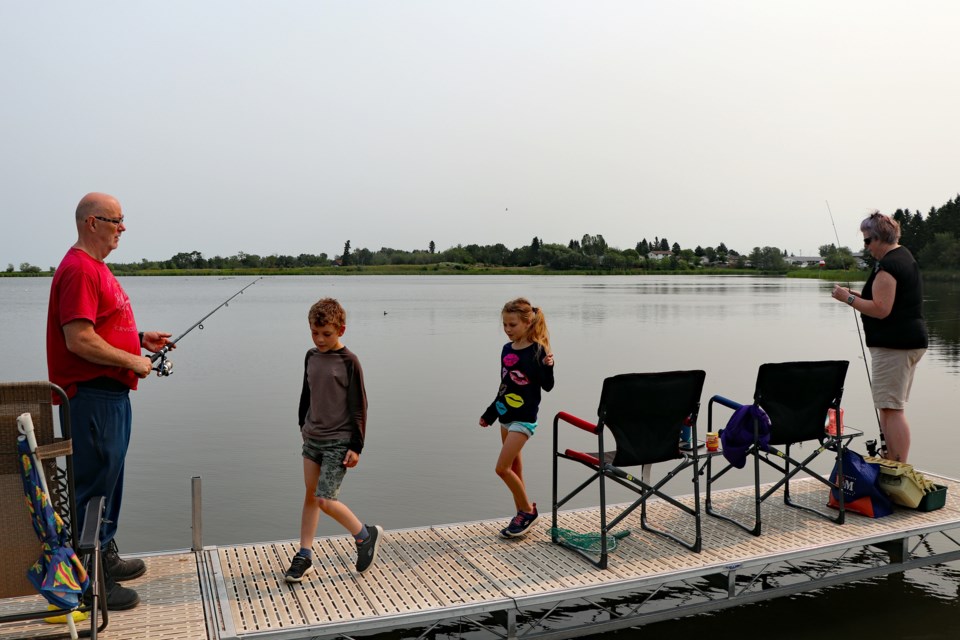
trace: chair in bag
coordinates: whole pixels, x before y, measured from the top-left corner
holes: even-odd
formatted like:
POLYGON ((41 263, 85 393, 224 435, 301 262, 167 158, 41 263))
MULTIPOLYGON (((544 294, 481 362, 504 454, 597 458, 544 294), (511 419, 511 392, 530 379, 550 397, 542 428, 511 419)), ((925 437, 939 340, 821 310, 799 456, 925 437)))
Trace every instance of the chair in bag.
POLYGON ((0 637, 7 630, 37 638, 56 638, 71 637, 65 617, 75 611, 88 614, 88 622, 77 623, 79 635, 95 638, 108 624, 99 536, 104 504, 104 497, 91 498, 87 507, 83 534, 77 532, 78 513, 75 494, 68 398, 61 388, 47 381, 19 383, 0 383, 0 637), (64 407, 60 427, 61 437, 55 437, 52 399, 55 394, 64 407), (30 423, 37 448, 32 452, 21 434, 23 425, 30 423), (91 604, 87 606, 75 591, 81 589, 81 581, 89 581, 91 604), (65 622, 46 625, 41 619, 60 617, 65 622), (43 478, 31 485, 32 479, 43 478))
POLYGON ((705 372, 698 370, 654 373, 629 373, 606 378, 603 383, 596 424, 561 411, 554 417, 552 541, 578 552, 600 569, 607 568, 608 534, 639 506, 641 528, 674 541, 695 552, 701 550, 701 535, 697 447, 682 452, 679 445, 682 427, 689 426, 696 443, 696 424, 705 372), (598 558, 567 542, 557 535, 559 508, 594 482, 599 482, 599 533, 601 544, 598 558), (654 527, 648 522, 647 501, 655 497, 689 517, 695 533, 692 537, 654 527), (568 448, 561 451, 559 444, 559 429, 561 421, 596 435, 597 452, 587 453, 568 448), (578 463, 590 471, 589 476, 567 496, 558 499, 558 463, 561 459, 578 463), (608 479, 640 495, 614 517, 608 519, 606 489, 608 479), (666 494, 664 488, 667 482, 685 470, 690 474, 694 492, 693 507, 689 506, 666 494), (670 471, 654 480, 650 479, 653 463, 670 463, 670 471), (606 429, 613 435, 615 449, 609 450, 605 438, 606 429), (641 478, 636 477, 626 468, 642 466, 641 478))
POLYGON ((705 511, 710 515, 729 521, 754 535, 761 535, 761 503, 783 487, 783 500, 786 505, 808 511, 840 524, 844 522, 845 515, 842 492, 836 515, 794 502, 790 494, 790 481, 801 472, 820 481, 829 488, 836 488, 836 484, 809 466, 824 451, 832 451, 839 466, 845 445, 858 433, 829 434, 824 430, 829 410, 839 411, 848 361, 807 361, 764 364, 759 368, 754 395, 754 404, 745 406, 719 395, 713 396, 708 403, 708 430, 715 431, 713 420, 714 403, 737 410, 720 436, 727 463, 717 472, 713 473, 713 455, 709 456, 706 465, 705 511), (752 525, 716 511, 712 502, 712 485, 733 468, 743 468, 751 458, 754 478, 754 521, 752 525), (761 493, 761 462, 775 470, 777 479, 772 486, 761 493), (802 443, 813 443, 814 449, 803 458, 791 452, 791 448, 802 443))

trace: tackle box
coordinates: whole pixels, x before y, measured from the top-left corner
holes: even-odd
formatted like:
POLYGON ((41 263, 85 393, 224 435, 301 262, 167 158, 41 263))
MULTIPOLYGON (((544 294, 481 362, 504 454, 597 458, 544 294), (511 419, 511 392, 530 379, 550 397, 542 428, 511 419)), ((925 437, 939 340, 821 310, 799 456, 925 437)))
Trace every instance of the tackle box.
POLYGON ((940 485, 934 485, 935 489, 927 494, 924 489, 914 476, 912 465, 894 463, 890 466, 880 463, 879 486, 890 498, 896 504, 921 511, 931 511, 944 507, 946 495, 946 486, 940 485))

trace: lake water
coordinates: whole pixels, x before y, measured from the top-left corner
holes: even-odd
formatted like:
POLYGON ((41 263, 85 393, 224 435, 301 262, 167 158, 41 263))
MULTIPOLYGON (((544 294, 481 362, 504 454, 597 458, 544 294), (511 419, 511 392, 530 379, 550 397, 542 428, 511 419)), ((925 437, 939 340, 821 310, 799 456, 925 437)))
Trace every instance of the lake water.
MULTIPOLYGON (((497 392, 502 335, 499 312, 504 301, 523 294, 546 312, 556 358, 556 386, 541 405, 541 430, 523 450, 530 497, 550 510, 550 419, 560 409, 594 420, 602 378, 616 373, 698 368, 707 371, 703 402, 715 393, 748 402, 760 363, 812 359, 850 360, 844 396, 846 423, 876 437, 877 430, 854 313, 828 296, 831 284, 814 280, 738 277, 415 276, 411 277, 266 277, 186 336, 172 354, 174 374, 167 378, 149 377, 132 396, 135 415, 119 541, 124 552, 184 548, 190 545, 190 477, 203 476, 204 544, 224 544, 297 538, 303 489, 297 417, 304 354, 311 344, 305 313, 320 296, 338 297, 348 311, 348 328, 342 341, 358 355, 364 367, 370 406, 366 451, 344 482, 341 498, 365 521, 397 528, 512 516, 512 499, 492 470, 499 448, 499 433, 477 426, 478 417, 497 392)), ((767 617, 783 638, 845 638, 879 620, 890 638, 956 638, 960 575, 956 563, 716 614, 655 625, 671 633, 709 633, 711 637, 732 637, 767 617), (805 601, 818 612, 813 618, 794 606, 805 601), (836 601, 859 614, 838 617, 836 601), (819 611, 834 610, 827 625, 819 611), (777 624, 788 614, 791 625, 777 624)), ((908 412, 913 429, 911 461, 919 468, 956 477, 960 434, 955 424, 955 400, 960 389, 960 286, 928 284, 925 297, 932 344, 918 371, 908 412)), ((1 380, 46 379, 44 332, 50 278, 2 278, 0 282, 0 372, 1 380)), ((122 278, 142 329, 163 329, 178 335, 253 278, 122 278)), ((341 534, 337 524, 324 518, 317 535, 341 534)), ((746 485, 744 476, 727 481, 746 485)), ((699 428, 706 430, 705 410, 699 428)))

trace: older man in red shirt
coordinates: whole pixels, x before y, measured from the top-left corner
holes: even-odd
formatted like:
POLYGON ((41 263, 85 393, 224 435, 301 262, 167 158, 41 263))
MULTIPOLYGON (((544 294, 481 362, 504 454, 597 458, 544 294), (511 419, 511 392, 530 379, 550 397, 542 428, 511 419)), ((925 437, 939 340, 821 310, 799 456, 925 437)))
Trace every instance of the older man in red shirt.
POLYGON ((104 261, 117 246, 126 226, 120 203, 112 195, 91 193, 83 197, 76 210, 77 242, 68 250, 53 278, 48 309, 47 336, 47 360, 50 380, 64 389, 69 397, 74 451, 74 466, 79 517, 83 517, 87 503, 92 496, 106 496, 106 510, 101 535, 107 587, 107 605, 112 610, 130 609, 140 602, 136 591, 117 583, 141 576, 147 570, 142 560, 120 558, 114 538, 121 506, 125 457, 129 443, 132 421, 129 393, 152 369, 151 359, 142 355, 141 348, 156 351, 166 345, 171 333, 138 331, 129 298, 104 261))

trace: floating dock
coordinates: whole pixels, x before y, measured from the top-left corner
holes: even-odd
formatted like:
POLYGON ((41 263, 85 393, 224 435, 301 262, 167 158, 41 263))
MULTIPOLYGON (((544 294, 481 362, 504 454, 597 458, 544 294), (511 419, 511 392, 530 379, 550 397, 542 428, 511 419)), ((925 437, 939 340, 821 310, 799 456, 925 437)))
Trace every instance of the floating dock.
MULTIPOLYGON (((299 585, 287 585, 282 575, 298 545, 295 541, 206 548, 202 550, 146 555, 147 575, 129 584, 139 591, 143 602, 131 611, 110 613, 109 626, 99 637, 109 640, 286 640, 349 637, 399 629, 404 637, 458 636, 480 632, 491 637, 557 640, 661 621, 960 559, 960 481, 925 473, 932 481, 948 487, 945 507, 928 513, 898 508, 893 515, 875 520, 849 513, 845 525, 837 525, 771 498, 763 504, 763 535, 755 538, 731 524, 703 515, 703 552, 697 554, 641 530, 637 511, 623 525, 632 532, 610 556, 610 568, 601 571, 549 540, 549 514, 545 514, 524 541, 499 539, 504 519, 387 531, 375 565, 363 576, 355 574, 352 541, 343 535, 316 540, 314 568, 299 585)), ((719 490, 714 495, 715 507, 750 517, 753 507, 753 488, 719 490)), ((827 500, 827 488, 811 479, 791 482, 792 499, 821 507, 827 500)), ((583 532, 598 531, 597 507, 562 512, 561 527, 583 532)), ((52 629, 42 622, 0 626, 0 639, 35 638, 52 629)), ((675 513, 651 501, 648 517, 672 519, 675 513)), ((0 614, 17 604, 9 600, 0 602, 0 614)), ((677 527, 693 528, 688 515, 677 527)))

